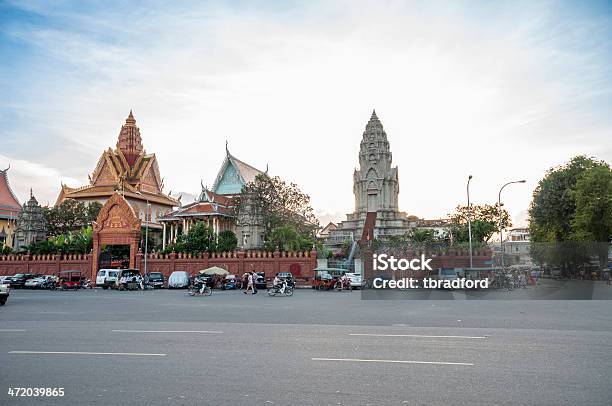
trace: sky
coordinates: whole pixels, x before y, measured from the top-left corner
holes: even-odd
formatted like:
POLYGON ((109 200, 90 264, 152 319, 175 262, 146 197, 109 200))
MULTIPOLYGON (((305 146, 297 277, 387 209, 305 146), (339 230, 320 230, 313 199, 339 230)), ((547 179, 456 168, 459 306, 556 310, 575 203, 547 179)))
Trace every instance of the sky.
POLYGON ((384 125, 399 174, 401 211, 424 218, 442 218, 466 201, 466 179, 472 174, 470 193, 473 204, 495 203, 502 184, 523 178, 527 181, 504 189, 502 199, 516 226, 524 225, 533 190, 548 169, 583 154, 612 162, 612 2, 608 1, 337 1, 205 1, 186 2, 90 1, 0 1, 0 168, 10 166, 9 179, 20 201, 27 200, 31 187, 41 204, 55 203, 62 182, 71 186, 85 185, 103 150, 114 147, 122 124, 132 108, 147 151, 156 154, 167 192, 197 195, 201 183, 212 185, 225 155, 226 140, 234 157, 299 185, 309 196, 320 221, 341 220, 354 208, 352 174, 357 165, 360 139, 373 108, 384 125))

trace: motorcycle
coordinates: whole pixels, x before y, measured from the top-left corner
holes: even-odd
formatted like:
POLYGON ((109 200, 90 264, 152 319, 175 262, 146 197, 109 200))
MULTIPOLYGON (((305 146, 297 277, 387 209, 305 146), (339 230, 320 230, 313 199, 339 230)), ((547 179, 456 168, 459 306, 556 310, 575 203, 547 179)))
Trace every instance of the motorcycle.
POLYGON ((344 278, 346 279, 339 278, 336 283, 335 287, 337 291, 341 291, 345 290, 352 291, 352 287, 350 278, 344 278))
POLYGON ((292 296, 294 292, 294 286, 287 283, 286 283, 279 285, 275 285, 268 289, 268 295, 271 296, 281 295, 283 294, 286 296, 292 296))
POLYGON ((81 287, 84 289, 92 289, 93 287, 90 279, 88 279, 84 281, 81 287))
POLYGON ((188 291, 189 296, 201 295, 206 296, 210 296, 212 293, 212 289, 205 283, 197 280, 189 286, 188 291))

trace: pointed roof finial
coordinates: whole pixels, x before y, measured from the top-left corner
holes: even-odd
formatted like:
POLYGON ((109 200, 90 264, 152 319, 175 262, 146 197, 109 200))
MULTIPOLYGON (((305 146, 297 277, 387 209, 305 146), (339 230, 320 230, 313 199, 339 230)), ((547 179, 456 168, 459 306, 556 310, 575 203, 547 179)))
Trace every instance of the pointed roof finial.
POLYGON ((378 120, 378 118, 376 114, 375 109, 373 109, 372 115, 370 120, 378 120))
POLYGON ((268 163, 266 163, 266 167, 265 174, 267 174, 269 169, 269 167, 268 163))
POLYGON ((136 121, 133 115, 133 113, 132 109, 131 109, 127 119, 126 118, 126 123, 135 124, 136 121))
POLYGON ((226 155, 230 155, 229 152, 228 146, 228 142, 226 139, 226 143, 225 147, 226 151, 226 155))
POLYGON ((31 198, 35 197, 33 195, 33 190, 31 187, 30 192, 30 198, 31 198))

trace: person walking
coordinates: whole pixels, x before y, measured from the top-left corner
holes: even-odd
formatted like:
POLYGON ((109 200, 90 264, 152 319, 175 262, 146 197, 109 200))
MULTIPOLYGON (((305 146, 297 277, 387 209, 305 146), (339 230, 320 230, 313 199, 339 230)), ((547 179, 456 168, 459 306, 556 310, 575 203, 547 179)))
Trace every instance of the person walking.
POLYGON ((256 294, 257 292, 256 285, 258 277, 257 273, 253 270, 251 271, 252 283, 252 294, 256 294))
POLYGON ((252 273, 247 273, 247 284, 244 294, 247 294, 249 290, 252 290, 253 288, 253 278, 252 273))

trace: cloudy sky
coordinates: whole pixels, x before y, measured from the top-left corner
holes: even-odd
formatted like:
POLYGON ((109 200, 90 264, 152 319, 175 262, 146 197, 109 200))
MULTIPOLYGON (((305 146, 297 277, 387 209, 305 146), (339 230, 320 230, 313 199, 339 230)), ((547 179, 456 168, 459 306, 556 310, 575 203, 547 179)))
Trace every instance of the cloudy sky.
POLYGON ((197 193, 201 179, 211 186, 224 156, 226 139, 234 156, 298 184, 308 193, 323 222, 353 210, 352 181, 361 135, 374 107, 385 128, 399 172, 401 210, 429 219, 444 216, 466 200, 465 185, 469 174, 473 175, 471 190, 474 203, 493 203, 503 182, 525 178, 527 183, 505 189, 503 198, 517 224, 523 222, 533 189, 546 170, 582 153, 612 162, 612 6, 610 2, 515 1, 511 2, 445 1, 345 1, 116 2, 112 1, 0 1, 0 167, 12 166, 9 175, 18 197, 25 201, 31 187, 41 203, 54 203, 62 182, 72 186, 85 184, 103 150, 114 145, 122 123, 132 108, 147 151, 157 154, 167 191, 197 193))

